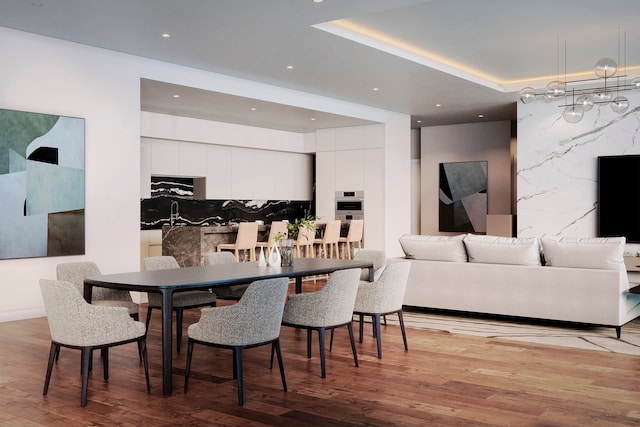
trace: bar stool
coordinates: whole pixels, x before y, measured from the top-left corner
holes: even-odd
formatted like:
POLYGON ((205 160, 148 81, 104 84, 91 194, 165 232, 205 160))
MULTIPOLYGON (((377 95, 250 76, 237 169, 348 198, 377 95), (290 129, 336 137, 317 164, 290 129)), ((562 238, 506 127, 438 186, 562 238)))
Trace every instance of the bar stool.
POLYGON ((275 236, 281 233, 285 236, 284 239, 288 236, 287 223, 283 221, 273 221, 270 226, 270 229, 267 241, 263 242, 256 242, 256 248, 265 248, 265 256, 269 253, 271 248, 275 243, 275 236))
POLYGON ((217 252, 220 252, 224 250, 233 250, 236 260, 240 263, 239 250, 248 250, 250 254, 250 261, 256 261, 256 253, 255 249, 257 244, 258 228, 258 224, 255 222, 239 222, 235 243, 222 243, 217 245, 217 252))
POLYGON ((348 232, 346 237, 340 237, 338 242, 341 247, 342 245, 342 259, 352 259, 352 254, 355 244, 360 249, 362 248, 363 230, 363 220, 350 220, 348 232))
POLYGON ((340 237, 341 225, 341 220, 333 220, 326 223, 322 238, 316 238, 313 244, 318 246, 318 252, 317 250, 318 257, 339 259, 339 251, 338 242, 340 237))
POLYGON ((315 257, 314 248, 315 233, 315 229, 311 229, 307 226, 300 228, 299 232, 298 237, 294 243, 294 256, 300 258, 300 257, 313 258, 315 257))

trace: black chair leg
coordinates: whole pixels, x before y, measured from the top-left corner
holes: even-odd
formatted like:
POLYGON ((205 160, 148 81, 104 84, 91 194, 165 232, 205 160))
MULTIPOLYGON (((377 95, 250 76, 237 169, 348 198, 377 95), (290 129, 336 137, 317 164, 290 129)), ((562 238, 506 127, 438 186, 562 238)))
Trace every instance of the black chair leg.
POLYGON ((358 361, 356 348, 355 344, 354 333, 352 323, 348 323, 347 326, 349 333, 350 340, 352 349, 352 354, 353 352, 355 366, 358 367, 359 365, 358 361))
POLYGON ((151 317, 152 307, 148 306, 147 311, 145 324, 147 332, 149 327, 151 317))
POLYGON ((307 358, 311 358, 312 344, 311 329, 307 329, 307 358))
POLYGON ((147 392, 150 393, 150 385, 147 354, 146 343, 146 338, 143 338, 138 341, 138 345, 139 355, 141 355, 142 360, 144 368, 147 388, 147 392))
POLYGON ((239 406, 243 406, 243 383, 242 360, 243 348, 239 346, 238 347, 234 347, 233 351, 234 357, 234 364, 235 368, 234 375, 237 379, 238 397, 238 402, 239 406))
POLYGON ((186 395, 188 388, 188 383, 192 358, 193 348, 194 343, 192 340, 188 340, 188 350, 187 354, 185 372, 184 388, 184 392, 186 395))
POLYGON ((332 350, 332 347, 334 335, 334 332, 335 328, 332 328, 330 334, 330 339, 329 352, 333 351, 332 350))
POLYGON ((105 381, 107 381, 109 377, 109 352, 107 347, 101 349, 101 356, 103 360, 103 376, 105 381))
POLYGON ((363 341, 363 330, 364 316, 363 314, 359 314, 359 342, 362 343, 363 341))
POLYGON ((373 329, 376 339, 377 343, 377 356, 380 360, 382 358, 382 354, 381 333, 381 315, 379 314, 373 314, 372 317, 373 329))
POLYGON ((60 346, 52 342, 50 347, 50 351, 44 386, 43 391, 43 395, 47 395, 54 362, 59 354, 60 346))
POLYGON ((398 313, 399 322, 401 329, 405 350, 406 351, 408 351, 408 345, 406 336, 406 332, 404 323, 402 310, 401 309, 398 313))
POLYGON ((177 308, 175 309, 176 313, 176 349, 179 354, 181 347, 182 327, 183 313, 183 309, 181 308, 177 308))
POLYGON ((81 350, 82 358, 82 380, 81 403, 81 407, 85 407, 87 403, 88 378, 90 361, 92 356, 92 347, 86 347, 81 350))
POLYGON ((273 352, 274 348, 277 355, 281 376, 283 388, 284 391, 287 391, 287 388, 284 368, 279 339, 278 339, 272 343, 272 354, 273 352))
POLYGON ((319 341, 320 354, 321 372, 321 376, 322 378, 326 378, 326 374, 325 351, 325 328, 322 327, 318 329, 319 341))

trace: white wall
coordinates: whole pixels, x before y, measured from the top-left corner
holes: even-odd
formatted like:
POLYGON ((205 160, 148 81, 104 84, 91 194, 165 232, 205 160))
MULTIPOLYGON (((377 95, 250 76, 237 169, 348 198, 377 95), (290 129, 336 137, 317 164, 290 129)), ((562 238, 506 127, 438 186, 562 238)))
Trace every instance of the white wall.
MULTIPOLYGON (((0 108, 86 118, 86 256, 0 260, 0 292, 8 296, 0 301, 0 322, 44 315, 38 282, 40 278, 55 278, 55 264, 67 261, 90 260, 97 262, 104 274, 138 270, 140 259, 140 185, 141 181, 140 144, 140 78, 146 78, 324 111, 385 123, 385 142, 409 147, 409 116, 333 99, 160 62, 8 29, 0 27, 0 50, 4 53, 0 70, 0 108)), ((394 198, 397 215, 385 218, 385 241, 396 239, 399 230, 409 230, 409 148, 405 159, 398 155, 392 156, 407 173, 406 180, 403 173, 393 177, 395 187, 406 187, 406 198, 402 189, 394 198)), ((303 143, 305 149, 313 149, 314 141, 305 135, 303 143)), ((385 159, 385 168, 391 167, 391 160, 385 159)), ((386 192, 389 185, 385 174, 386 192)))
POLYGON ((439 186, 439 163, 467 161, 488 161, 488 214, 497 215, 511 215, 511 160, 510 155, 511 133, 511 125, 509 121, 494 122, 441 126, 425 127, 421 129, 421 234, 429 235, 436 234, 454 234, 452 233, 439 233, 438 216, 439 186))

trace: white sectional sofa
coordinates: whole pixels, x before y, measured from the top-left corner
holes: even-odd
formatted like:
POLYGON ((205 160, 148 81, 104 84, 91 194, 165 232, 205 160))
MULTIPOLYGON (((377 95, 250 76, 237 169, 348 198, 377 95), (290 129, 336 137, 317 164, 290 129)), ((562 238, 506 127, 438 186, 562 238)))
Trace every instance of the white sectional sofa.
POLYGON ((629 293, 630 286, 623 257, 625 238, 512 238, 463 234, 455 236, 428 236, 406 235, 399 239, 407 258, 411 260, 410 275, 404 298, 404 306, 418 307, 592 324, 615 327, 619 338, 622 326, 640 315, 640 294, 629 293))

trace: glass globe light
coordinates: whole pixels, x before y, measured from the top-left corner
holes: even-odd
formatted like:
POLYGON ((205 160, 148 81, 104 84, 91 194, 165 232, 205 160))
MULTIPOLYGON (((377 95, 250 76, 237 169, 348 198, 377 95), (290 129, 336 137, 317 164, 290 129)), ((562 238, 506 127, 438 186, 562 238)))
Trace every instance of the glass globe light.
POLYGON ((594 105, 594 101, 592 96, 590 95, 581 95, 576 98, 576 105, 581 106, 582 110, 586 112, 591 110, 592 109, 594 105))
POLYGON ((564 83, 560 81, 553 81, 546 85, 545 93, 548 97, 555 98, 564 96, 566 92, 564 83))
POLYGON ((632 89, 640 89, 640 77, 635 77, 631 82, 632 89))
POLYGON ((630 105, 629 101, 626 97, 622 96, 618 96, 612 100, 611 105, 611 109, 615 112, 619 114, 621 114, 627 111, 630 105))
POLYGON ((535 99, 536 94, 534 89, 530 87, 526 87, 519 91, 519 97, 521 101, 523 104, 527 104, 533 102, 535 99))
POLYGON ((584 112, 580 106, 576 105, 568 105, 563 112, 563 117, 566 122, 571 123, 577 123, 582 120, 583 116, 584 116, 584 112))
POLYGON ((601 58, 595 65, 595 73, 598 77, 605 78, 613 77, 617 71, 617 63, 613 59, 609 58, 601 58))
POLYGON ((613 96, 611 92, 601 91, 603 92, 598 92, 593 95, 594 101, 594 103, 603 104, 607 104, 612 100, 613 96))

